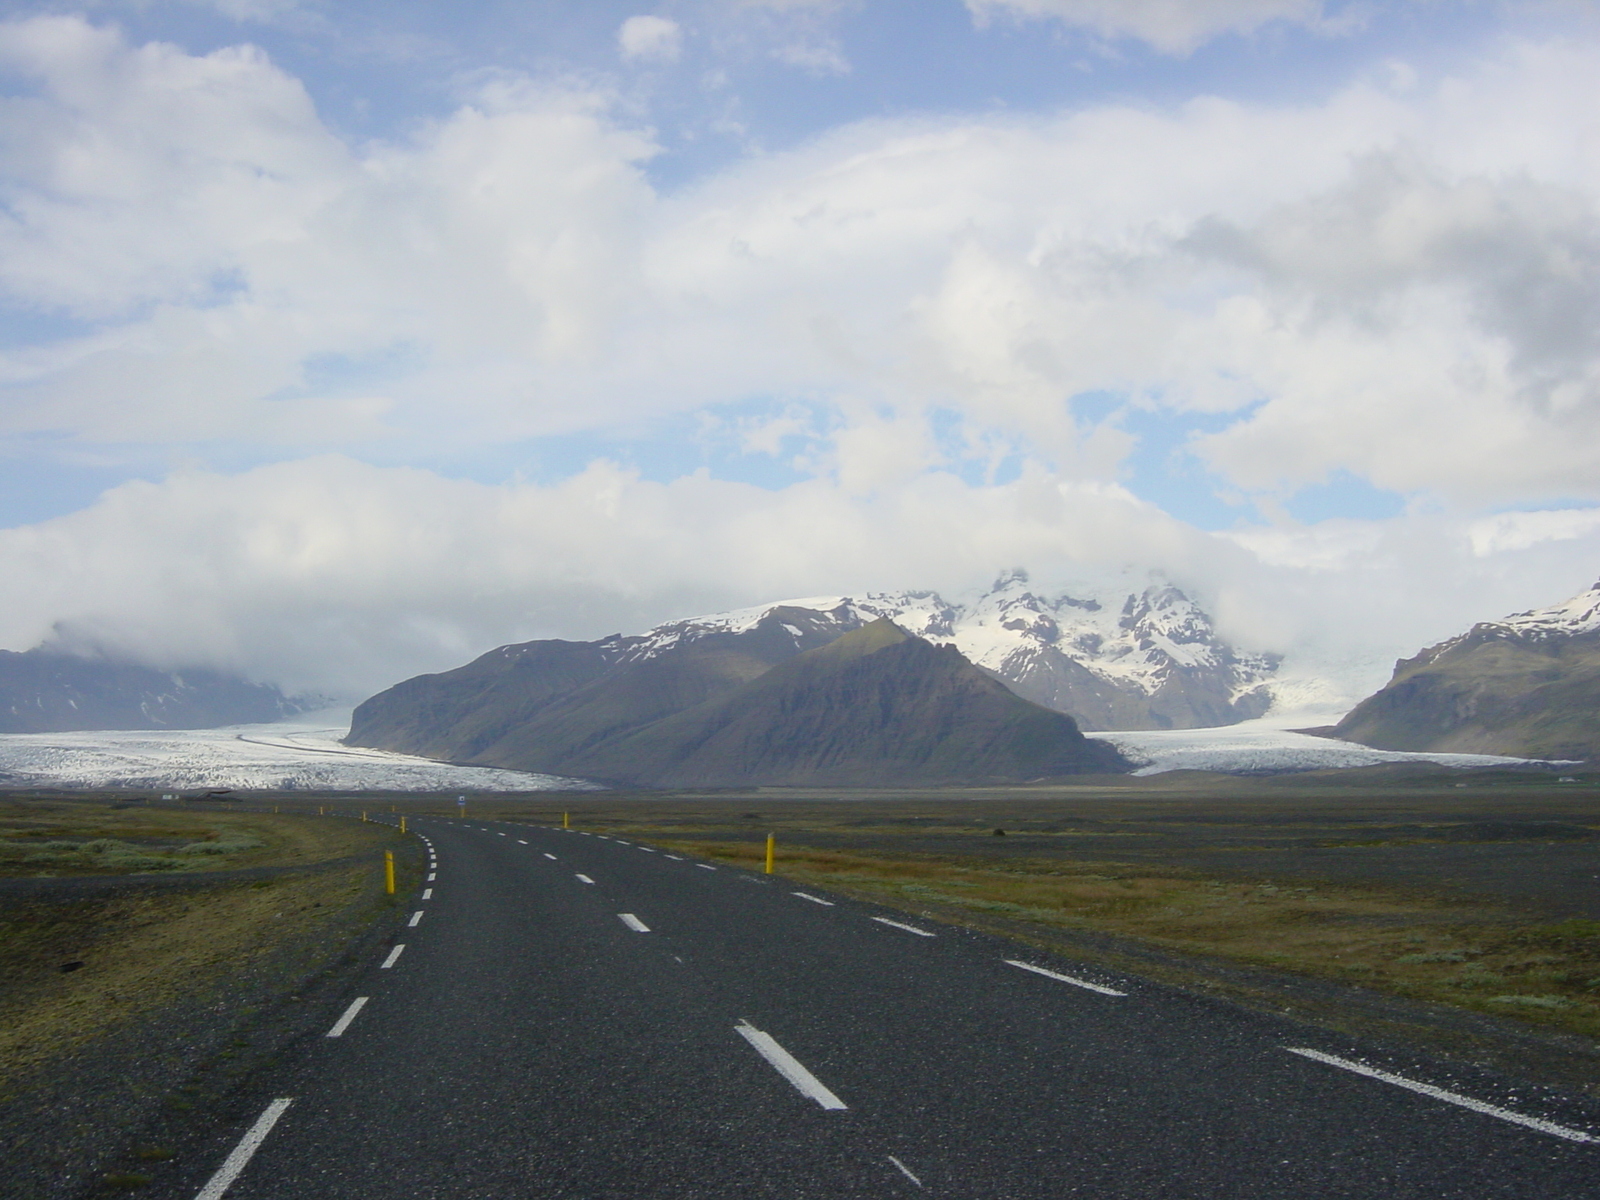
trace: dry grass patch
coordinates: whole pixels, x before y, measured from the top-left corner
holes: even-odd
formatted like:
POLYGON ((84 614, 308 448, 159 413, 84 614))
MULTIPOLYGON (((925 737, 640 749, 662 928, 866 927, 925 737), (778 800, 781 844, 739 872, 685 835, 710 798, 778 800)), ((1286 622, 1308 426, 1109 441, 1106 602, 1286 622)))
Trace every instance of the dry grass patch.
MULTIPOLYGON (((1358 984, 1387 992, 1530 1020, 1591 1036, 1600 1035, 1600 922, 1580 920, 1541 925, 1494 906, 1384 887, 1227 880, 1164 868, 1057 860, 993 861, 940 856, 829 850, 785 845, 778 870, 786 877, 832 887, 912 910, 933 907, 947 915, 998 916, 1065 928, 1113 933, 1170 949, 1358 984)), ((764 848, 748 842, 674 843, 680 849, 759 870, 764 848)))

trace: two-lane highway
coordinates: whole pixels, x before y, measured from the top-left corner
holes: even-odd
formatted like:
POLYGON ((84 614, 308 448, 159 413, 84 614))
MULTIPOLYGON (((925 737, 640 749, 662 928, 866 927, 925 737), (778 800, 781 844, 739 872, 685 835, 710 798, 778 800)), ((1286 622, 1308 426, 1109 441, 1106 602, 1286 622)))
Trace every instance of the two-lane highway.
POLYGON ((171 1189, 172 1196, 277 1200, 287 1197, 407 1198, 931 1195, 957 1197, 1600 1197, 1599 1114, 1575 1098, 1511 1092, 1499 1078, 1377 1058, 1350 1043, 1178 991, 1021 951, 1014 944, 610 836, 497 822, 415 821, 430 856, 428 876, 396 943, 360 982, 334 1028, 266 1085, 252 1119, 218 1130, 215 1145, 171 1189))

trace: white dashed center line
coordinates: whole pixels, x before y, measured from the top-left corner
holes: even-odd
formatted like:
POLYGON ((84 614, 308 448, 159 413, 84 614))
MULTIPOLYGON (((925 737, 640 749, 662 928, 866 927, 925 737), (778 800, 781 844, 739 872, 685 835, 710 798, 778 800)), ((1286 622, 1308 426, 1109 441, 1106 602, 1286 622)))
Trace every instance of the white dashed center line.
POLYGON ((413 913, 408 923, 408 927, 416 927, 420 922, 424 914, 421 909, 413 913))
POLYGON ((668 854, 664 856, 668 859, 675 861, 683 861, 681 857, 676 855, 668 854))
POLYGON ((812 895, 797 891, 792 893, 793 895, 819 905, 828 906, 834 906, 834 902, 812 895))
POLYGON ((1127 993, 1079 978, 1060 973, 1018 960, 1002 960, 1008 964, 1033 973, 1088 990, 1111 996, 1122 997, 1127 993))
POLYGON ((380 965, 380 969, 387 969, 393 966, 405 948, 405 943, 395 945, 387 957, 380 965))
POLYGON ((934 933, 880 916, 870 918, 877 922, 920 936, 932 938, 936 936, 934 933))
POLYGON ((630 929, 639 933, 650 932, 649 927, 633 914, 629 913, 619 913, 617 917, 630 929))
POLYGON ((752 1026, 745 1020, 734 1028, 757 1052, 800 1092, 814 1100, 825 1110, 844 1110, 848 1107, 831 1091, 769 1035, 752 1026))
POLYGON ((523 845, 528 845, 529 843, 524 840, 518 839, 518 844, 523 845))
POLYGON ((700 863, 694 864, 701 869, 712 870, 716 870, 715 867, 708 864, 700 863))
POLYGON ((425 901, 431 899, 433 888, 425 888, 422 894, 421 899, 425 901))
POLYGON ((428 874, 426 878, 426 882, 431 882, 436 881, 436 872, 428 874))
POLYGON ((1600 1137, 1546 1120, 1517 1113, 1459 1094, 1373 1068, 1360 1063, 1306 1048, 1284 1047, 1291 1053, 1413 1091, 1426 1096, 1574 1142, 1587 1143, 1600 1142, 1600 1137))
POLYGON ((594 880, 586 875, 579 873, 575 877, 580 881, 586 884, 593 884, 594 880))
POLYGON ((544 857, 550 860, 556 860, 556 856, 547 852, 544 853, 544 857))
POLYGON ((909 1170, 901 1160, 894 1156, 890 1155, 888 1159, 901 1173, 915 1185, 920 1188, 924 1186, 919 1178, 909 1170))
POLYGON ((279 1119, 292 1103, 292 1098, 279 1098, 272 1101, 230 1154, 219 1169, 196 1196, 195 1200, 218 1200, 246 1166, 279 1119))
POLYGON ((358 997, 345 1011, 325 1036, 332 1038, 341 1037, 368 1001, 369 997, 358 997))

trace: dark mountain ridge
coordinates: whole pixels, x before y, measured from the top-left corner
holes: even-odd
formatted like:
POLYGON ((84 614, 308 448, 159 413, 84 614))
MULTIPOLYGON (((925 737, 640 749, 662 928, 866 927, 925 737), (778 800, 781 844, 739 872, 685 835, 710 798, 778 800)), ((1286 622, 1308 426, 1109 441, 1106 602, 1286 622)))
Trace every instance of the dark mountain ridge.
POLYGON ((935 647, 882 619, 837 637, 806 610, 779 608, 745 631, 700 638, 639 662, 614 643, 536 643, 498 651, 454 672, 407 681, 357 708, 348 742, 470 763, 575 776, 637 786, 737 786, 755 784, 876 786, 1028 779, 1129 769, 1112 746, 1085 738, 1070 717, 1024 700, 972 665, 954 647, 935 647), (551 654, 580 664, 568 677, 581 682, 560 695, 540 667, 551 654), (515 673, 519 662, 531 664, 528 678, 515 673))
POLYGON ((164 671, 100 657, 85 657, 37 647, 25 652, 0 651, 0 733, 38 733, 117 729, 141 730, 214 728, 227 725, 272 722, 305 710, 307 704, 287 698, 276 688, 205 668, 164 671))

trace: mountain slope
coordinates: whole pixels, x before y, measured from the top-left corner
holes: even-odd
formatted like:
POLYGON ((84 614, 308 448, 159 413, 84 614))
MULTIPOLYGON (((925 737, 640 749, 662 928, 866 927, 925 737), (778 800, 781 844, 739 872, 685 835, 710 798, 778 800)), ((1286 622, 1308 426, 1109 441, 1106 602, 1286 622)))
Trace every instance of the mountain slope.
POLYGON ((601 742, 729 692, 800 652, 827 644, 839 635, 838 627, 814 613, 778 606, 738 632, 712 628, 688 637, 668 626, 643 636, 616 636, 592 643, 543 641, 503 647, 453 671, 409 679, 363 702, 354 713, 347 743, 453 761, 543 771, 545 763, 572 757, 601 742))
POLYGON ((168 672, 136 665, 36 648, 25 652, 0 651, 0 733, 39 733, 93 730, 197 729, 274 721, 304 710, 304 704, 286 698, 279 690, 205 668, 168 672))
POLYGON ((1480 623, 1466 633, 1397 663, 1391 682, 1351 710, 1332 731, 1334 736, 1382 749, 1504 754, 1538 758, 1577 759, 1600 757, 1600 585, 1558 606, 1515 614, 1500 621, 1480 623))
POLYGON ((1021 699, 971 665, 952 647, 936 647, 880 619, 818 648, 792 657, 730 692, 540 766, 558 773, 653 786, 825 785, 878 786, 1013 780, 1127 769, 1127 764, 1107 745, 1084 738, 1070 718, 1021 699))

